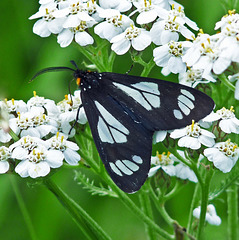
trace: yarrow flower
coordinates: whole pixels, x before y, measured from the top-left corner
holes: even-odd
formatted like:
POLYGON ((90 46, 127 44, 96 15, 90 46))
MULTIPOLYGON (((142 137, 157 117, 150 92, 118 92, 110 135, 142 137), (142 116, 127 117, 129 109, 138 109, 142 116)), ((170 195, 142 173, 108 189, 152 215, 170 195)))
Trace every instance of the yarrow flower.
POLYGON ((207 158, 209 161, 213 162, 214 166, 224 173, 230 172, 233 167, 236 163, 238 159, 239 155, 239 149, 237 145, 237 144, 231 142, 230 139, 225 142, 220 142, 215 144, 212 148, 208 148, 204 150, 204 154, 207 158))
POLYGON ((129 26, 124 32, 112 38, 111 41, 112 44, 111 49, 117 53, 118 55, 122 55, 124 54, 130 49, 131 45, 135 50, 140 51, 144 50, 144 49, 150 45, 151 41, 150 33, 144 29, 142 28, 135 27, 134 25, 129 26))
POLYGON ((100 15, 103 18, 105 18, 105 21, 102 22, 95 26, 94 30, 96 34, 100 36, 101 38, 106 39, 110 42, 112 38, 121 33, 125 31, 127 27, 134 23, 133 22, 128 16, 124 15, 123 15, 118 11, 113 9, 109 9, 101 12, 100 15))
MULTIPOLYGON (((36 91, 33 91, 33 95, 35 95, 27 101, 27 105, 28 109, 31 109, 33 107, 37 110, 38 108, 40 112, 44 112, 45 113, 49 116, 56 116, 54 115, 58 114, 58 110, 54 101, 49 99, 45 99, 44 97, 41 97, 36 94, 36 91)), ((17 112, 19 112, 18 110, 17 112)))
POLYGON ((186 64, 182 61, 182 57, 185 51, 185 49, 191 46, 191 42, 187 41, 181 42, 170 41, 170 42, 162 46, 158 47, 153 50, 153 52, 154 60, 157 66, 163 67, 161 73, 166 76, 170 74, 171 72, 175 74, 185 72, 186 70, 186 64))
POLYGON ((57 135, 45 141, 40 139, 36 137, 27 136, 23 137, 18 141, 11 145, 10 144, 9 150, 11 153, 11 158, 16 159, 20 161, 14 170, 22 177, 29 177, 34 178, 46 176, 50 171, 51 168, 59 168, 63 163, 64 158, 69 165, 77 165, 81 158, 79 154, 76 152, 79 148, 75 143, 65 140, 63 136, 57 133, 57 135))
MULTIPOLYGON (((151 156, 151 164, 152 166, 149 172, 148 176, 151 177, 156 174, 156 172, 160 169, 161 169, 167 174, 170 176, 175 176, 183 180, 188 179, 188 180, 196 183, 198 181, 196 176, 194 172, 186 165, 178 160, 174 155, 169 152, 166 155, 164 151, 164 153, 160 154, 157 151, 156 156, 151 156)), ((179 150, 178 149, 178 153, 182 156, 181 157, 185 158, 184 152, 179 150)))
POLYGON ((199 125, 199 123, 194 123, 196 122, 192 121, 192 124, 186 127, 181 129, 177 129, 171 132, 170 137, 176 139, 180 138, 179 139, 177 144, 181 147, 185 147, 190 148, 195 150, 200 148, 202 144, 203 145, 208 147, 212 147, 215 143, 215 139, 214 141, 215 136, 214 134, 204 129, 202 129, 199 125))
POLYGON ((160 155, 157 151, 156 156, 151 157, 151 165, 153 165, 155 166, 151 168, 148 175, 149 177, 153 176, 161 167, 169 176, 175 176, 176 172, 174 164, 174 160, 171 158, 168 157, 172 154, 169 152, 168 151, 167 156, 165 153, 161 154, 160 155))
POLYGON ((8 161, 11 156, 10 150, 6 147, 5 146, 1 146, 0 149, 0 174, 6 173, 9 169, 9 165, 10 166, 8 161))
MULTIPOLYGON (((210 204, 207 206, 206 219, 206 220, 209 224, 218 226, 219 225, 221 224, 221 218, 217 215, 216 210, 214 206, 215 205, 210 204)), ((198 219, 200 218, 201 208, 201 206, 197 207, 197 208, 193 210, 193 216, 198 219)))
POLYGON ((50 118, 45 114, 37 108, 32 107, 30 111, 25 113, 18 113, 18 117, 17 118, 13 118, 9 120, 9 124, 12 129, 17 135, 20 133, 20 137, 28 135, 36 137, 41 138, 45 136, 50 133, 56 133, 57 129, 57 125, 56 121, 50 118))
POLYGON ((232 105, 230 109, 226 109, 224 106, 222 109, 216 111, 215 113, 213 112, 205 118, 202 120, 205 122, 211 122, 215 121, 220 120, 219 125, 222 131, 229 134, 230 133, 234 133, 239 134, 239 121, 236 117, 234 113, 234 109, 232 105))
POLYGON ((64 140, 64 136, 60 136, 59 131, 56 136, 54 136, 48 140, 46 142, 50 149, 54 149, 63 153, 64 157, 64 158, 68 164, 73 165, 77 165, 81 158, 79 154, 75 151, 79 151, 79 147, 74 143, 65 139, 64 140))
POLYGON ((183 35, 186 39, 191 39, 191 41, 194 37, 194 33, 192 32, 184 26, 185 23, 193 29, 198 30, 196 23, 195 23, 186 17, 184 12, 182 8, 180 7, 177 9, 173 9, 169 11, 164 10, 160 8, 160 19, 155 23, 153 25, 150 31, 152 39, 153 42, 157 45, 163 45, 173 40, 174 41, 178 41, 179 37, 179 33, 183 35))
POLYGON ((63 27, 63 23, 64 23, 66 19, 64 18, 55 18, 53 14, 54 12, 58 11, 57 6, 58 5, 54 2, 50 2, 50 4, 48 4, 45 6, 40 7, 39 11, 35 14, 33 15, 28 19, 32 20, 30 19, 42 18, 36 22, 33 27, 33 32, 38 35, 42 37, 47 37, 51 35, 51 33, 56 34, 60 33, 62 31, 63 27))
POLYGON ((200 69, 189 68, 186 72, 179 73, 178 80, 179 78, 179 83, 187 86, 195 88, 199 83, 203 83, 216 82, 216 80, 213 76, 212 73, 204 74, 204 70, 200 69))

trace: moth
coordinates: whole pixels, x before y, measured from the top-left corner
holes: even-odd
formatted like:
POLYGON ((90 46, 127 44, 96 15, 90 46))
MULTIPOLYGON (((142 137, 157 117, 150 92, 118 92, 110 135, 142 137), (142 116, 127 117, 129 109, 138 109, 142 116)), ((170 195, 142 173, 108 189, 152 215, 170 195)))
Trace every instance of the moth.
POLYGON ((33 79, 43 73, 50 71, 68 70, 73 72, 73 75, 76 80, 81 91, 82 106, 85 111, 96 147, 107 171, 117 186, 126 193, 133 193, 139 190, 146 180, 149 172, 152 147, 152 140, 154 131, 178 129, 191 124, 192 120, 198 121, 208 115, 214 109, 214 101, 204 93, 195 89, 175 83, 156 79, 109 72, 102 72, 102 73, 80 70, 73 61, 73 63, 76 69, 65 67, 55 67, 43 69, 34 76, 33 79))

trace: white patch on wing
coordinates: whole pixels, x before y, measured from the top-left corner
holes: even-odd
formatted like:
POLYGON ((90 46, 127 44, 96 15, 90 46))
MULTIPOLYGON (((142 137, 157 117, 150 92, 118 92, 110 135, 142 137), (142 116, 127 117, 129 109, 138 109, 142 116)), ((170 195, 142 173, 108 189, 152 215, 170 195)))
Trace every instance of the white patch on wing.
POLYGON ((121 132, 111 127, 108 128, 110 128, 110 132, 112 133, 114 140, 118 143, 120 143, 127 142, 127 138, 126 135, 125 135, 121 132))
POLYGON ((184 118, 183 117, 182 113, 178 110, 174 109, 176 110, 173 110, 173 113, 175 117, 176 118, 180 120, 184 118))
POLYGON ((140 82, 138 83, 130 85, 132 86, 143 91, 155 94, 156 95, 160 95, 160 93, 158 89, 158 85, 156 83, 148 82, 140 82))
POLYGON ((189 108, 192 109, 194 108, 194 105, 192 101, 187 97, 183 95, 179 95, 178 97, 178 101, 180 101, 181 102, 189 108))
POLYGON ((139 164, 142 164, 143 162, 142 158, 139 156, 134 155, 132 158, 133 161, 139 164))
POLYGON ((181 110, 185 115, 189 115, 190 114, 190 110, 187 106, 180 102, 178 102, 178 105, 181 110))
POLYGON ((125 164, 123 164, 121 160, 117 160, 115 163, 115 164, 124 174, 128 175, 132 175, 133 174, 133 170, 132 172, 129 168, 127 168, 125 164))
POLYGON ((115 143, 120 143, 127 142, 127 136, 125 136, 129 134, 129 130, 126 128, 111 114, 97 101, 95 101, 95 104, 101 115, 98 122, 97 128, 99 136, 102 142, 115 143))
POLYGON ((99 117, 99 119, 97 127, 98 133, 100 138, 102 142, 114 143, 114 141, 107 126, 101 117, 99 117))
POLYGON ((114 85, 123 91, 141 105, 146 109, 148 110, 152 110, 152 108, 149 103, 145 100, 140 92, 136 90, 122 84, 117 83, 113 82, 114 85))
POLYGON ((160 98, 158 96, 148 93, 143 92, 143 94, 149 103, 155 108, 159 108, 160 106, 160 98))
POLYGON ((95 101, 96 106, 99 111, 106 122, 110 125, 124 133, 128 135, 129 133, 128 129, 123 126, 123 124, 122 124, 110 113, 97 101, 95 101))
POLYGON ((148 110, 152 110, 152 107, 157 108, 161 107, 160 106, 160 96, 159 98, 160 93, 158 89, 158 85, 156 83, 148 82, 143 82, 132 84, 132 88, 122 84, 113 82, 114 85, 123 91, 146 109, 148 110), (141 91, 139 91, 135 89, 139 89, 141 91))
POLYGON ((122 161, 128 168, 134 172, 138 170, 139 168, 140 167, 133 162, 129 160, 122 160, 122 161))
POLYGON ((181 93, 189 98, 194 101, 195 101, 195 97, 188 91, 184 89, 181 89, 181 93))
POLYGON ((110 162, 109 164, 113 172, 120 176, 123 176, 121 172, 119 170, 115 165, 114 163, 110 162))

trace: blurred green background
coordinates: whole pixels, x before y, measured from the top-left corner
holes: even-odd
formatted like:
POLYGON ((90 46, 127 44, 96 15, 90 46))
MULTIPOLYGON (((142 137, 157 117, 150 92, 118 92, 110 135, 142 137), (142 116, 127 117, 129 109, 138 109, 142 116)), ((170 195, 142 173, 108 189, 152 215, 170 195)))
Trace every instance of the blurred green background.
MULTIPOLYGON (((32 0, 0 0, 0 7, 1 11, 0 18, 0 27, 1 31, 0 44, 0 98, 28 100, 32 95, 33 90, 36 90, 38 95, 58 101, 62 99, 64 95, 68 93, 68 87, 69 73, 48 73, 30 84, 27 81, 40 69, 52 66, 70 66, 69 60, 75 60, 79 65, 84 60, 73 45, 63 49, 58 45, 54 36, 42 38, 32 33, 32 28, 35 21, 27 19, 39 9, 38 1, 32 0)), ((124 240, 133 239, 142 240, 146 239, 144 231, 144 224, 135 216, 118 200, 104 197, 92 196, 73 180, 73 172, 69 169, 62 169, 52 179, 89 213, 114 240, 124 240)), ((15 178, 30 214, 38 239, 43 240, 49 240, 84 239, 75 223, 53 195, 43 185, 29 185, 26 180, 16 177, 15 178)), ((0 239, 8 240, 19 239, 31 239, 20 210, 8 175, 1 175, 0 180, 0 239)), ((219 0, 184 0, 179 2, 185 6, 186 15, 192 20, 197 22, 198 26, 208 33, 214 33, 214 24, 226 13, 219 0)), ((178 219, 181 225, 186 226, 190 203, 195 185, 191 183, 175 198, 166 205, 170 214, 178 219)), ((225 196, 221 196, 221 200, 215 203, 218 214, 223 219, 221 227, 207 226, 207 239, 226 239, 226 209, 224 204, 225 196)), ((124 73, 131 67, 130 56, 117 56, 117 63, 114 72, 124 73)), ((150 76, 167 79, 160 75, 159 67, 152 72, 150 76)), ((139 69, 136 65, 132 70, 132 74, 139 75, 139 69)), ((135 200, 137 196, 130 196, 135 200)))

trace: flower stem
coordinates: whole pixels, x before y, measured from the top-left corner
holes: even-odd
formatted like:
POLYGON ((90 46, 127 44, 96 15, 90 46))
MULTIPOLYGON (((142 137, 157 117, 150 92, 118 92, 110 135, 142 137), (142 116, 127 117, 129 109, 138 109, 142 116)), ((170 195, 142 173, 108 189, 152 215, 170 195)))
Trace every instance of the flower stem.
POLYGON ((193 197, 191 203, 189 214, 189 217, 187 227, 187 231, 190 235, 192 231, 193 213, 193 210, 195 207, 196 202, 198 197, 199 187, 200 186, 199 183, 197 183, 195 188, 194 190, 193 197))
POLYGON ((224 75, 226 74, 220 74, 219 76, 218 74, 218 79, 220 79, 223 84, 230 89, 230 90, 235 91, 235 86, 229 81, 228 80, 226 76, 224 75))
POLYGON ((93 239, 110 240, 110 238, 96 222, 89 216, 85 210, 72 199, 55 184, 52 180, 48 178, 44 182, 45 185, 57 198, 70 214, 73 218, 73 219, 81 230, 84 235, 85 235, 86 239, 92 240, 93 239))
POLYGON ((15 180, 15 176, 9 174, 10 181, 14 191, 18 204, 22 214, 27 227, 32 240, 37 240, 37 237, 31 220, 30 217, 29 213, 26 207, 25 203, 17 185, 16 181, 15 180))
MULTIPOLYGON (((144 190, 140 192, 139 197, 140 203, 143 211, 149 218, 153 219, 153 216, 151 204, 149 197, 148 191, 146 189, 144 192, 144 190)), ((146 224, 145 225, 146 231, 148 236, 150 240, 154 240, 158 239, 158 238, 155 233, 154 229, 150 226, 146 224)))
POLYGON ((203 238, 203 234, 205 222, 206 213, 207 209, 209 193, 210 183, 211 180, 214 172, 212 168, 211 167, 207 173, 206 174, 205 181, 204 183, 200 183, 199 181, 201 188, 201 211, 200 215, 199 224, 197 235, 197 240, 201 240, 203 238))
POLYGON ((228 188, 227 193, 228 211, 228 240, 237 240, 238 238, 238 187, 236 183, 234 183, 228 188))
POLYGON ((140 208, 138 208, 136 204, 128 197, 126 193, 125 193, 116 186, 112 181, 107 174, 106 172, 104 175, 104 177, 105 181, 109 184, 112 190, 117 194, 119 198, 125 205, 128 209, 129 209, 135 214, 143 221, 149 226, 157 233, 161 236, 165 238, 165 239, 172 240, 174 239, 174 236, 170 234, 161 228, 151 219, 147 216, 145 214, 140 208))
POLYGON ((10 127, 9 134, 12 138, 14 141, 15 142, 19 140, 19 138, 11 128, 10 127))

